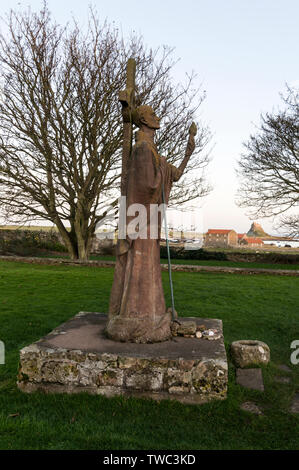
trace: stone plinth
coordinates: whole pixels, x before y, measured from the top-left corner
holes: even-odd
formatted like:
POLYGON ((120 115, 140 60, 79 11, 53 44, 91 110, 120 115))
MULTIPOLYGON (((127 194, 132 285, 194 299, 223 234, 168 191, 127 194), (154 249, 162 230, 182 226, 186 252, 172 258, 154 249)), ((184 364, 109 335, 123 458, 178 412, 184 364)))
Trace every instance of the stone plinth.
POLYGON ((107 320, 107 316, 99 313, 81 312, 72 319, 65 323, 45 337, 20 351, 20 366, 18 380, 18 387, 25 392, 43 391, 57 393, 72 393, 85 392, 109 396, 122 395, 158 399, 174 399, 184 403, 200 403, 215 399, 224 399, 227 393, 228 371, 227 360, 222 333, 222 320, 193 318, 183 319, 196 321, 198 325, 206 324, 206 328, 217 329, 221 334, 219 339, 211 341, 205 339, 177 337, 160 343, 148 344, 122 343, 108 339, 104 334, 104 328, 107 320))

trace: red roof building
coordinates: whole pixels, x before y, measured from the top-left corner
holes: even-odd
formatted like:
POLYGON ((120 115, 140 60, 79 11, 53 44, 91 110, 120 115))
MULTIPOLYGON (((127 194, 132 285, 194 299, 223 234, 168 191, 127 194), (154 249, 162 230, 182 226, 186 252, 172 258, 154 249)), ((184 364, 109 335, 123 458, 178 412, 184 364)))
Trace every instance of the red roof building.
POLYGON ((256 246, 260 246, 264 245, 263 241, 259 238, 249 237, 247 237, 240 240, 240 244, 247 245, 252 246, 250 247, 256 246))
POLYGON ((231 232, 232 231, 234 230, 230 229, 209 229, 207 233, 210 234, 227 234, 231 232))
POLYGON ((236 232, 234 230, 230 229, 209 229, 207 233, 205 235, 205 246, 225 247, 237 245, 238 241, 238 236, 236 232))

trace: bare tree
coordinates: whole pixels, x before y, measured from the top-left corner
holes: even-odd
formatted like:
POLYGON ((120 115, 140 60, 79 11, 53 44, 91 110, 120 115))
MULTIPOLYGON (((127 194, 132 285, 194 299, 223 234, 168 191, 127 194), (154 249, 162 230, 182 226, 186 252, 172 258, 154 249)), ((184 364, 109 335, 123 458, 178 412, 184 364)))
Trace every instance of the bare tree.
MULTIPOLYGON (((97 224, 106 214, 106 206, 116 207, 119 190, 121 164, 122 118, 118 97, 119 91, 125 87, 126 63, 129 57, 134 57, 137 64, 138 102, 152 105, 164 121, 157 143, 160 151, 169 156, 170 160, 175 163, 183 154, 189 126, 205 96, 193 89, 195 76, 188 77, 185 85, 173 85, 171 75, 175 62, 172 58, 173 51, 167 47, 154 51, 145 47, 141 38, 134 36, 126 43, 115 28, 111 28, 107 23, 100 24, 97 16, 91 9, 87 33, 83 34, 75 21, 72 27, 60 27, 52 18, 46 4, 40 13, 33 13, 30 9, 22 13, 10 11, 4 26, 6 30, 0 37, 0 62, 2 81, 0 108, 0 203, 7 220, 18 224, 38 219, 51 221, 57 226, 72 259, 84 260, 88 257, 94 232, 97 224)), ((203 150, 209 139, 209 130, 201 126, 196 141, 197 147, 189 166, 189 172, 174 194, 177 201, 184 201, 204 195, 209 191, 203 173, 209 159, 203 150)))
POLYGON ((298 91, 287 86, 287 95, 283 98, 285 109, 272 114, 268 113, 261 116, 261 125, 256 134, 251 136, 248 142, 244 144, 246 151, 239 160, 238 174, 241 178, 241 186, 239 190, 239 206, 252 209, 251 215, 255 217, 271 217, 282 215, 276 225, 292 236, 299 235, 299 217, 295 214, 289 215, 288 210, 293 210, 298 206, 299 198, 299 150, 298 146, 299 134, 299 112, 298 91))

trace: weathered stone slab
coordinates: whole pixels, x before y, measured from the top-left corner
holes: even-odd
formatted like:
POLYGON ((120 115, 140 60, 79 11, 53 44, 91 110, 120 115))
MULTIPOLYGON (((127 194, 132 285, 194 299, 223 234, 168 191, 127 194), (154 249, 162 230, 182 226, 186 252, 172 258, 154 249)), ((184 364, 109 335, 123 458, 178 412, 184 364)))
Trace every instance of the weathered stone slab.
MULTIPOLYGON (((80 312, 79 314, 53 331, 45 337, 20 351, 20 366, 18 380, 18 387, 25 392, 31 392, 39 390, 56 393, 72 393, 85 392, 109 396, 122 395, 160 399, 173 399, 186 403, 200 403, 215 399, 225 399, 227 393, 228 369, 225 349, 222 337, 218 340, 209 342, 204 339, 179 337, 159 343, 147 344, 126 343, 116 342, 107 338, 103 332, 107 319, 106 315, 89 312, 80 312)), ((214 328, 222 332, 222 320, 203 319, 208 328, 214 328)), ((199 325, 203 323, 202 319, 188 318, 199 325)))
POLYGON ((299 413, 299 393, 296 393, 293 399, 291 407, 291 412, 294 413, 299 413))
POLYGON ((264 386, 262 374, 262 370, 257 368, 253 368, 255 369, 237 369, 236 372, 236 383, 246 388, 251 389, 262 391, 264 391, 264 386))

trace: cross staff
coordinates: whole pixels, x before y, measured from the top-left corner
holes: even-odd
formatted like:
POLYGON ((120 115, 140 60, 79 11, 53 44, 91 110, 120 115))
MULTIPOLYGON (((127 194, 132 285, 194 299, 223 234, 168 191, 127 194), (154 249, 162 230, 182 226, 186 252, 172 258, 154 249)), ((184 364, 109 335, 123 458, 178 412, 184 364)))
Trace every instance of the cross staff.
POLYGON ((132 144, 133 124, 134 122, 133 117, 133 113, 135 109, 135 83, 136 63, 134 59, 130 58, 127 63, 126 76, 126 89, 119 93, 119 100, 122 105, 123 127, 123 138, 122 161, 121 190, 121 195, 125 196, 126 194, 128 165, 131 152, 132 144))

